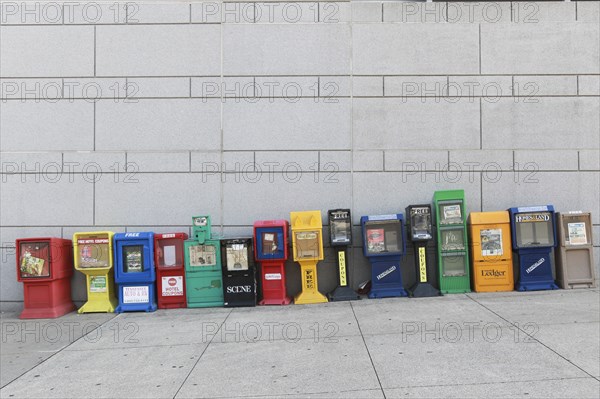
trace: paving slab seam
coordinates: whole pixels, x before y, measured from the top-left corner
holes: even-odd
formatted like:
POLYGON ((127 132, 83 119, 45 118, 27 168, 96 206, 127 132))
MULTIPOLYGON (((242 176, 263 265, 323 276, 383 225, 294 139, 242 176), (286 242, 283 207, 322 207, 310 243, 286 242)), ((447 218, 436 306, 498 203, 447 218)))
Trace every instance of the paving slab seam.
POLYGON ((386 389, 397 389, 420 388, 443 387, 473 386, 486 385, 502 384, 523 383, 543 382, 548 381, 578 380, 592 379, 596 379, 592 377, 566 377, 562 378, 559 377, 555 378, 544 378, 540 379, 520 380, 497 381, 465 383, 447 384, 418 385, 411 385, 388 387, 383 388, 386 389))
POLYGON ((174 344, 165 344, 143 345, 128 346, 116 347, 89 348, 77 349, 69 349, 65 352, 77 352, 100 351, 122 350, 124 349, 137 349, 160 348, 165 348, 196 345, 202 345, 206 343, 202 342, 188 342, 190 343, 174 344))
POLYGON ((544 323, 540 322, 535 324, 541 326, 552 326, 571 325, 575 325, 596 324, 600 323, 600 321, 576 321, 572 322, 562 322, 544 323))
MULTIPOLYGON (((547 296, 557 293, 553 290, 548 290, 546 291, 528 291, 524 292, 516 291, 510 291, 505 293, 497 292, 499 293, 494 292, 492 296, 492 293, 488 293, 478 294, 479 293, 461 294, 466 296, 473 295, 483 298, 507 298, 524 296, 527 297, 543 296, 547 296)), ((592 289, 574 289, 570 290, 563 290, 565 294, 570 294, 574 295, 585 294, 591 292, 600 292, 596 290, 592 289)))
POLYGON ((101 328, 107 323, 121 316, 121 314, 115 314, 115 316, 105 321, 92 330, 78 338, 64 347, 56 351, 51 355, 42 361, 31 368, 27 370, 1 387, 0 388, 5 388, 26 374, 44 363, 59 353, 60 353, 72 345, 93 332, 101 328))
MULTIPOLYGON (((395 331, 391 332, 371 333, 365 333, 361 335, 368 337, 376 337, 390 335, 401 335, 399 336, 405 335, 409 336, 412 334, 406 334, 401 331, 395 331)), ((500 326, 499 322, 497 328, 510 329, 514 326, 512 325, 501 325, 500 326)), ((460 331, 470 331, 471 329, 469 326, 463 327, 459 326, 460 331)), ((483 329, 483 327, 473 327, 472 329, 478 331, 483 329)), ((490 322, 486 322, 486 324, 497 323, 495 322, 490 322)), ((596 322, 589 322, 592 323, 598 323, 596 322)), ((555 325, 553 324, 546 324, 549 325, 555 325)), ((410 321, 412 323, 416 321, 410 321)), ((441 323, 439 320, 437 323, 441 323)), ((424 323, 426 322, 421 322, 424 323)), ((306 338, 309 339, 311 338, 306 338)))
MULTIPOLYGON (((258 340, 249 340, 251 339, 240 341, 215 341, 210 343, 215 345, 222 344, 241 344, 239 343, 247 344, 251 344, 265 342, 286 342, 293 343, 310 340, 314 340, 317 338, 308 336, 306 337, 296 338, 292 339, 283 337, 281 338, 266 339, 258 340)), ((324 338, 330 340, 327 342, 335 342, 334 340, 341 338, 345 338, 358 337, 362 334, 352 334, 345 335, 341 335, 337 335, 330 337, 324 338)))
MULTIPOLYGON (((210 345, 213 339, 214 339, 214 335, 205 347, 200 355, 194 364, 190 369, 190 370, 180 386, 177 390, 173 396, 173 399, 175 399, 179 393, 181 389, 185 384, 193 371, 210 345)), ((223 321, 220 323, 219 328, 217 331, 218 334, 218 332, 231 314, 233 309, 229 311, 229 312, 223 321)))
POLYGON ((386 396, 380 378, 378 374, 375 366, 369 349, 367 344, 366 343, 364 335, 363 335, 359 320, 358 319, 354 310, 354 308, 352 302, 350 302, 350 306, 351 308, 357 324, 358 330, 359 328, 360 335, 364 345, 370 361, 374 372, 378 381, 379 386, 384 399, 386 399, 386 396))
MULTIPOLYGON (((217 345, 224 344, 251 344, 265 342, 281 342, 281 341, 293 343, 309 340, 315 340, 315 337, 295 338, 297 339, 292 340, 284 338, 280 338, 257 340, 233 341, 214 341, 214 337, 216 337, 219 330, 218 330, 210 341, 206 342, 201 341, 178 344, 164 344, 142 345, 137 345, 118 347, 87 348, 77 349, 67 349, 67 346, 60 349, 69 352, 100 351, 106 350, 129 349, 150 348, 171 347, 210 344, 217 345)), ((328 339, 334 340, 340 338, 358 337, 361 334, 355 334, 353 335, 337 335, 328 339)), ((384 333, 380 334, 365 334, 368 336, 375 335, 396 334, 400 333, 384 333)), ((14 353, 6 353, 10 355, 14 353)))
POLYGON ((600 378, 591 374, 559 353, 530 334, 526 331, 521 328, 518 323, 514 323, 507 319, 503 317, 496 312, 484 305, 479 302, 475 299, 470 296, 471 295, 466 294, 466 296, 490 312, 494 314, 512 325, 529 337, 543 346, 564 360, 571 364, 578 369, 592 378, 600 382, 600 378))
POLYGON ((203 398, 206 399, 215 399, 238 398, 242 399, 245 398, 267 398, 294 397, 300 397, 303 395, 316 395, 337 394, 341 394, 357 392, 365 392, 369 391, 380 392, 380 389, 358 389, 356 390, 330 391, 309 392, 295 393, 282 393, 263 395, 258 394, 256 395, 245 395, 241 396, 237 395, 219 396, 214 396, 203 398))

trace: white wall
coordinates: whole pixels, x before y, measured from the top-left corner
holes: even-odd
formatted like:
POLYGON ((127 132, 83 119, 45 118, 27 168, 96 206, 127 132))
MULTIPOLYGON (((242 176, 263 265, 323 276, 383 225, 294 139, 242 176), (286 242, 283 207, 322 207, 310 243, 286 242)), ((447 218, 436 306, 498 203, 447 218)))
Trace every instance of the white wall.
MULTIPOLYGON (((600 260, 600 127, 599 2, 408 3, 375 1, 275 3, 211 2, 144 2, 114 3, 2 1, 0 9, 0 149, 1 161, 0 228, 2 253, 0 301, 22 301, 22 288, 15 279, 14 238, 36 236, 71 237, 75 231, 106 229, 117 231, 188 231, 192 215, 211 214, 216 230, 225 234, 250 234, 254 220, 289 217, 289 211, 351 207, 355 225, 363 214, 402 212, 408 204, 429 202, 436 189, 465 188, 468 211, 502 210, 515 205, 554 204, 558 210, 580 209, 593 211, 596 261, 600 260)), ((368 279, 370 269, 359 249, 361 243, 357 237, 350 268, 352 285, 368 279)), ((332 250, 319 269, 321 291, 331 290, 337 280, 332 250)), ((299 290, 298 266, 288 263, 290 292, 299 290)), ((85 299, 83 277, 74 278, 74 298, 85 299)), ((406 286, 415 278, 410 258, 403 263, 406 286)))

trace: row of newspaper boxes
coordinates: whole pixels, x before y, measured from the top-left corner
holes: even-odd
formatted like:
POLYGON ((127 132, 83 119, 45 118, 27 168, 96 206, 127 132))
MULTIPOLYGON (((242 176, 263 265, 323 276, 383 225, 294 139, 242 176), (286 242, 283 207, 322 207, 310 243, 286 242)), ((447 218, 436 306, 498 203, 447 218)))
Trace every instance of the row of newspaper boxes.
MULTIPOLYGON (((251 238, 213 238, 210 216, 193 216, 192 237, 185 233, 155 234, 151 232, 119 233, 104 231, 75 233, 72 241, 58 238, 23 238, 16 241, 18 280, 24 283, 24 310, 20 318, 39 318, 58 317, 75 309, 71 296, 71 278, 74 268, 86 275, 88 301, 79 309, 79 313, 97 312, 153 311, 159 308, 202 307, 223 306, 232 307, 261 305, 285 305, 292 301, 286 290, 285 264, 289 256, 288 220, 256 221, 251 238)), ((460 190, 435 192, 433 204, 410 205, 404 213, 364 216, 360 218, 363 253, 372 265, 369 298, 410 296, 419 297, 468 292, 473 288, 476 292, 557 289, 556 282, 564 288, 595 287, 591 214, 582 212, 555 213, 552 206, 519 207, 499 212, 473 212, 466 218, 464 192, 460 190), (407 241, 413 245, 416 283, 407 289, 402 282, 401 259, 407 252, 407 241), (518 281, 514 285, 513 252, 518 256, 518 281), (552 267, 552 249, 558 245, 555 272, 552 267), (427 256, 428 249, 437 251, 437 257, 427 256)), ((298 304, 361 299, 351 287, 347 263, 348 247, 352 245, 352 219, 348 208, 328 211, 329 241, 335 252, 338 270, 338 285, 325 296, 318 290, 317 263, 324 259, 322 215, 320 211, 290 212, 292 255, 301 268, 302 290, 292 300, 298 304)))

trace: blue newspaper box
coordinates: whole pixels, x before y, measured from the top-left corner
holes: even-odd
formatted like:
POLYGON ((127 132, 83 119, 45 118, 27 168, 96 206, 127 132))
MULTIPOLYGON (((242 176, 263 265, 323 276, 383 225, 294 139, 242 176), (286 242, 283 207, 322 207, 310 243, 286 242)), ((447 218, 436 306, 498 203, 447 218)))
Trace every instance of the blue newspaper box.
POLYGON ((119 303, 114 312, 118 313, 133 311, 142 311, 151 312, 157 309, 155 286, 156 277, 154 263, 154 232, 136 232, 134 233, 119 233, 114 235, 115 277, 115 282, 117 286, 119 303))
POLYGON ((404 221, 402 214, 393 214, 389 215, 361 216, 361 222, 364 254, 372 265, 372 287, 368 298, 399 297, 408 295, 403 286, 400 266, 401 258, 406 252, 404 221))
POLYGON ((556 229, 553 205, 517 207, 509 208, 513 249, 517 253, 519 265, 519 279, 516 287, 517 291, 524 291, 557 289, 552 271, 551 254, 552 250, 556 245, 556 229))

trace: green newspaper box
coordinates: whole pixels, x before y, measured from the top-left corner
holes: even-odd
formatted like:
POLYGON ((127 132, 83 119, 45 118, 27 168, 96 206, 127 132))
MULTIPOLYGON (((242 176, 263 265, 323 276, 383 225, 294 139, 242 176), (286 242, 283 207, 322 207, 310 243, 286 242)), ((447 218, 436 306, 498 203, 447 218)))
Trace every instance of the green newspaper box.
POLYGON ((435 219, 436 221, 438 249, 437 248, 440 289, 441 293, 461 293, 470 292, 469 258, 465 200, 463 190, 449 190, 445 191, 435 191, 434 196, 435 219))
POLYGON ((222 269, 221 271, 220 241, 217 239, 212 239, 210 216, 197 216, 193 217, 192 238, 184 241, 185 260, 185 272, 186 286, 187 306, 191 308, 200 307, 214 307, 223 306, 224 303, 222 269))

